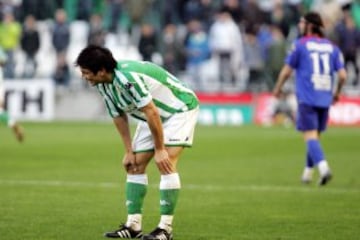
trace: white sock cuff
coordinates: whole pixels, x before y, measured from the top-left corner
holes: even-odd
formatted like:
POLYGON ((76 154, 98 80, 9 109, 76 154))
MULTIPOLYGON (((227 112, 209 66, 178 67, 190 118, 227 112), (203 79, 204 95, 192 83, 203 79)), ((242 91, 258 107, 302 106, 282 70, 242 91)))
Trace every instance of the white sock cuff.
POLYGON ((173 219, 173 215, 161 215, 161 217, 160 221, 158 225, 159 228, 164 229, 169 233, 173 232, 172 231, 172 225, 173 219))
POLYGON ((161 175, 160 185, 160 189, 162 190, 165 189, 180 189, 181 187, 179 174, 177 173, 171 173, 173 174, 161 175))
POLYGON ((137 174, 133 175, 129 174, 127 176, 127 182, 135 183, 139 184, 148 185, 148 179, 147 174, 137 174))
POLYGON ((8 123, 8 127, 13 127, 16 123, 13 119, 9 117, 8 123))
MULTIPOLYGON (((7 126, 9 127, 13 127, 15 125, 16 121, 8 115, 8 119, 7 126)), ((0 108, 0 114, 5 113, 4 109, 0 108)))
POLYGON ((328 163, 326 160, 321 160, 318 164, 318 168, 321 175, 323 175, 329 172, 330 170, 328 163))
POLYGON ((140 214, 129 214, 127 218, 127 221, 125 225, 136 231, 140 231, 142 227, 142 215, 140 214))

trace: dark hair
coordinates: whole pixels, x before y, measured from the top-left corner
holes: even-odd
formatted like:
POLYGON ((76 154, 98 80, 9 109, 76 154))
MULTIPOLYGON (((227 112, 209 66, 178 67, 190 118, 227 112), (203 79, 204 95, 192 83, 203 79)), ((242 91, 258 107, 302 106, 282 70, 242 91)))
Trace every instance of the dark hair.
POLYGON ((88 69, 89 70, 95 74, 99 71, 103 69, 104 69, 108 72, 113 72, 117 64, 117 63, 110 50, 106 48, 94 45, 89 45, 81 51, 77 58, 75 62, 75 66, 79 66, 82 68, 88 69))
POLYGON ((322 27, 324 27, 324 25, 321 17, 318 13, 314 12, 307 12, 309 13, 305 14, 304 18, 307 24, 312 24, 312 29, 311 29, 313 33, 317 34, 320 36, 324 36, 323 32, 322 27))

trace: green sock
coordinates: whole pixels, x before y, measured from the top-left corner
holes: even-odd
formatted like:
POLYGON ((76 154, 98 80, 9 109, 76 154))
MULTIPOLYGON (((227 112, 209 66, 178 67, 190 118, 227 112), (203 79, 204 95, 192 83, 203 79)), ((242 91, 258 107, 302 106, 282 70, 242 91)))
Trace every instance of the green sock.
POLYGON ((179 174, 177 173, 171 173, 173 174, 161 175, 160 186, 160 214, 163 215, 174 215, 174 213, 178 198, 180 189, 181 187, 179 174))
POLYGON ((1 112, 0 113, 0 122, 2 122, 6 124, 7 125, 9 121, 9 117, 7 113, 8 112, 3 111, 1 112))
POLYGON ((126 203, 128 214, 137 214, 142 212, 143 201, 147 191, 147 185, 130 182, 126 182, 126 199, 127 197, 126 203))
POLYGON ((176 205, 178 198, 179 193, 179 189, 161 189, 160 192, 160 214, 163 215, 173 215, 175 210, 176 205))

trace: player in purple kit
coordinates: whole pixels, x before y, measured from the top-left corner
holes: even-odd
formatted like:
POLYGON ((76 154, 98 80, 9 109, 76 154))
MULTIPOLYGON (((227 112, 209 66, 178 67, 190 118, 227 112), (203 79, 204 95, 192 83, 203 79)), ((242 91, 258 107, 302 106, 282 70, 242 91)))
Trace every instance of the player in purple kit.
POLYGON ((280 73, 276 84, 273 90, 273 94, 276 98, 280 96, 282 87, 287 79, 291 76, 293 69, 295 72, 295 80, 296 96, 298 105, 296 126, 298 131, 302 132, 307 148, 306 165, 302 175, 302 181, 309 184, 312 180, 313 168, 317 166, 320 176, 319 185, 325 185, 333 177, 329 166, 326 160, 321 146, 319 137, 321 132, 325 131, 327 125, 329 110, 330 106, 338 100, 342 88, 347 78, 347 74, 344 65, 343 57, 338 47, 325 38, 322 30, 323 26, 322 20, 319 14, 314 12, 309 12, 301 18, 298 26, 301 34, 301 38, 297 39, 293 45, 291 50, 286 58, 285 63, 280 73), (337 81, 335 81, 335 74, 337 74, 337 81))

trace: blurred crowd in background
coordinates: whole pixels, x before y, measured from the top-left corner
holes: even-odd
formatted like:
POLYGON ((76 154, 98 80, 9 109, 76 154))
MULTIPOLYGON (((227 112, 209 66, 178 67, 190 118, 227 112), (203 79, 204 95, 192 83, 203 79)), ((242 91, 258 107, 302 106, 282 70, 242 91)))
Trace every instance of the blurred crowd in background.
POLYGON ((20 79, 50 78, 59 86, 66 88, 76 87, 87 88, 73 66, 74 58, 86 44, 95 44, 109 47, 118 59, 133 59, 151 61, 159 64, 191 85, 198 92, 258 92, 271 91, 290 45, 299 36, 297 24, 302 14, 310 10, 318 11, 323 17, 326 36, 339 46, 343 52, 349 75, 346 91, 358 93, 360 88, 359 84, 360 14, 360 0, 351 1, 347 0, 45 0, 1 0, 0 5, 1 20, 0 27, 0 47, 7 55, 7 61, 4 67, 5 80, 20 79))

